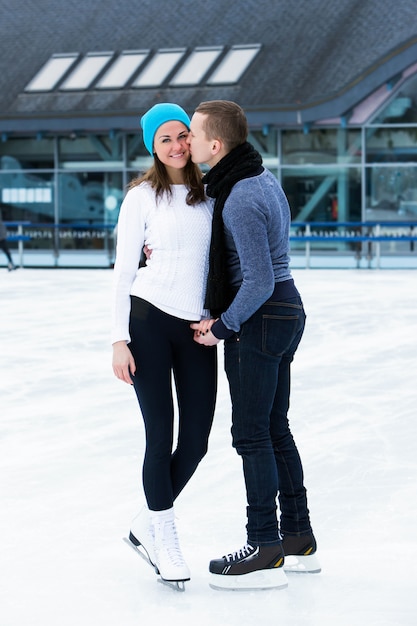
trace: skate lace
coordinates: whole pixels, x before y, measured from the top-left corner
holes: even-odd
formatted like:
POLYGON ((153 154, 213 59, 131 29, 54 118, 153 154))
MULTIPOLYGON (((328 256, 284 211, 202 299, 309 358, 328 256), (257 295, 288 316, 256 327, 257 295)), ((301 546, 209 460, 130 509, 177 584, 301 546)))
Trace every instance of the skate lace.
POLYGON ((185 564, 184 560, 179 543, 176 527, 175 523, 165 523, 164 532, 164 540, 165 548, 167 552, 172 563, 177 566, 181 566, 185 564))
POLYGON ((249 544, 247 544, 238 550, 228 554, 223 557, 224 558, 225 558, 227 562, 238 560, 242 558, 244 558, 250 555, 254 550, 254 548, 249 544))

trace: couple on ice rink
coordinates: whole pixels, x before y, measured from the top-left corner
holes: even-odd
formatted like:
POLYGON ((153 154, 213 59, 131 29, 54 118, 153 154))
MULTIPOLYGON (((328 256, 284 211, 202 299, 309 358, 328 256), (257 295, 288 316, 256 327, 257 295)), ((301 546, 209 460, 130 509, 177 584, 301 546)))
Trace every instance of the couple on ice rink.
POLYGON ((146 173, 133 180, 119 211, 113 291, 113 370, 116 377, 134 387, 145 425, 146 445, 142 474, 146 503, 130 525, 129 542, 143 552, 163 581, 183 589, 191 574, 182 554, 175 524, 174 503, 206 453, 214 415, 217 387, 217 343, 224 341, 225 368, 232 402, 232 444, 242 459, 247 501, 247 536, 243 547, 209 563, 211 587, 230 589, 285 588, 288 583, 285 571, 319 572, 316 544, 310 521, 301 460, 288 424, 291 363, 304 331, 305 315, 303 304, 289 269, 290 208, 277 178, 262 165, 262 157, 248 141, 247 118, 239 105, 228 101, 201 102, 191 119, 180 106, 170 103, 155 104, 141 119, 144 145, 155 161, 146 173), (178 407, 178 439, 174 445, 173 375, 178 407), (204 176, 197 165, 206 164, 210 169, 204 176), (148 257, 146 263, 140 263, 143 249, 148 257))

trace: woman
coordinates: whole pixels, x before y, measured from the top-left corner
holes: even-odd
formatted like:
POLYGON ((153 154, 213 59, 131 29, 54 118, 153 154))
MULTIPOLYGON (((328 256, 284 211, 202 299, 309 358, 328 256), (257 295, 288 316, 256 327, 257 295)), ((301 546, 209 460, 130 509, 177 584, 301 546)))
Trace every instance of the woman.
POLYGON ((173 503, 193 474, 206 451, 214 413, 217 375, 217 358, 215 349, 208 349, 194 342, 190 323, 209 317, 209 312, 203 308, 208 266, 208 254, 211 232, 212 208, 205 196, 199 168, 191 162, 187 141, 190 121, 184 110, 176 104, 160 103, 151 108, 141 119, 144 143, 154 160, 152 167, 142 176, 133 181, 121 207, 117 230, 117 247, 114 271, 113 352, 113 371, 119 379, 134 386, 145 424, 146 448, 143 466, 143 483, 147 504, 133 521, 129 538, 137 546, 142 545, 162 579, 176 582, 189 580, 190 572, 182 556, 176 532, 173 503), (178 408, 178 438, 173 452, 174 411, 173 407, 172 378, 174 378, 178 408), (151 258, 139 268, 141 252, 145 244, 152 250, 151 258))

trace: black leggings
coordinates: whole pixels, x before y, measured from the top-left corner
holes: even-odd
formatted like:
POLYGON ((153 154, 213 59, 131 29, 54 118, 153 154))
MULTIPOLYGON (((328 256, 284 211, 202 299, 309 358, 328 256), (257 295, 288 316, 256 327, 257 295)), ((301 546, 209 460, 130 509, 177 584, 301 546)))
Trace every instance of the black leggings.
POLYGON ((148 506, 151 510, 164 510, 172 507, 174 501, 191 477, 207 451, 209 436, 213 420, 217 387, 217 351, 215 347, 206 347, 196 343, 189 322, 165 313, 140 298, 132 297, 130 324, 131 342, 129 346, 136 363, 136 374, 132 379, 145 424, 146 448, 143 466, 143 484, 148 506), (178 436, 175 449, 173 452, 174 422, 174 407, 172 385, 172 374, 175 382, 178 411, 178 436))

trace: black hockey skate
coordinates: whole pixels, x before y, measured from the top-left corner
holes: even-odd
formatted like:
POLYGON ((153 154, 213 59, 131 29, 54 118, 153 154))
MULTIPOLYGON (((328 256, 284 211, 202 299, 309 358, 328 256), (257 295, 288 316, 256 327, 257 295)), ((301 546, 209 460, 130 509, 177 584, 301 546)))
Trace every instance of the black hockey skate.
POLYGON ((282 544, 285 556, 284 568, 286 572, 297 573, 320 573, 321 567, 315 554, 317 549, 317 544, 313 532, 306 535, 299 536, 295 535, 283 534, 282 544))
POLYGON ((210 586, 215 589, 242 590, 268 589, 272 588, 283 589, 289 585, 283 568, 284 560, 284 555, 281 544, 276 544, 268 546, 253 546, 247 543, 244 547, 219 559, 211 561, 209 566, 210 576, 210 586))

